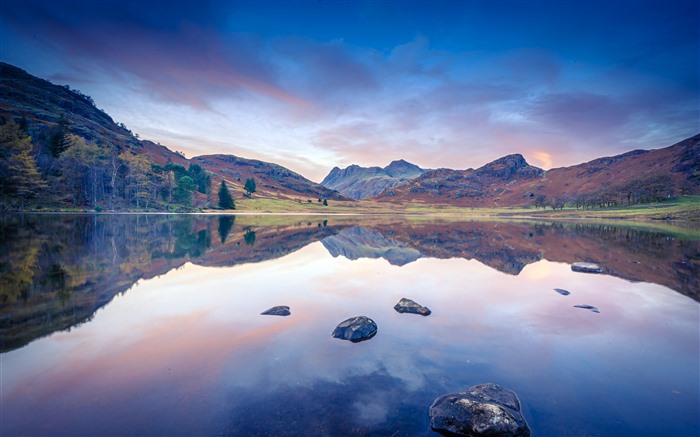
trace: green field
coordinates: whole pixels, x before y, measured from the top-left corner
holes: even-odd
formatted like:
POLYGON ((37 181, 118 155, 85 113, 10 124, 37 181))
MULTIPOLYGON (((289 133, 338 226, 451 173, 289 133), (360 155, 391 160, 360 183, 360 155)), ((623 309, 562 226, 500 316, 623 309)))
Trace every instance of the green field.
MULTIPOLYGON (((280 213, 303 214, 389 214, 412 215, 492 217, 528 217, 553 219, 582 218, 647 220, 677 220, 700 221, 700 196, 688 196, 658 203, 618 207, 583 209, 568 207, 561 210, 526 208, 471 208, 413 202, 405 205, 400 205, 382 202, 364 201, 349 202, 331 201, 327 207, 317 202, 303 203, 287 200, 260 198, 240 199, 236 201, 237 206, 236 213, 280 213)), ((207 212, 220 212, 215 209, 207 212)))

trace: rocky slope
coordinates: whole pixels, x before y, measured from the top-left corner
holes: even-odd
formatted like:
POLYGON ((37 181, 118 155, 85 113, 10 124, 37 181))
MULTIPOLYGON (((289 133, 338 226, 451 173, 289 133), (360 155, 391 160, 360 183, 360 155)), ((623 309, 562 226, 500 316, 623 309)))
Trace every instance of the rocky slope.
POLYGON ((700 134, 668 147, 654 150, 638 150, 615 156, 602 158, 578 165, 553 169, 546 171, 529 165, 520 154, 506 156, 477 169, 460 170, 440 169, 427 172, 415 179, 380 194, 376 200, 401 203, 416 201, 439 204, 449 204, 474 207, 535 206, 538 201, 551 206, 562 203, 592 206, 635 203, 657 200, 679 195, 700 193, 700 134))
POLYGON ((386 190, 397 186, 418 177, 427 171, 404 160, 395 160, 384 168, 376 167, 363 167, 356 165, 352 165, 344 169, 334 167, 320 184, 326 187, 335 190, 350 198, 359 199, 375 196, 386 190))

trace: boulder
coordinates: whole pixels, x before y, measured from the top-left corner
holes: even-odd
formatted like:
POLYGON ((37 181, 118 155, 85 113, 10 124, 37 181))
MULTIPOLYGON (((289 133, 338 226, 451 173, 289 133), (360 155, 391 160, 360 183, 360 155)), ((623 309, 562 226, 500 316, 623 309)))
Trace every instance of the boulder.
POLYGON ((576 262, 571 265, 571 270, 576 272, 593 273, 601 273, 602 271, 601 267, 597 264, 586 262, 576 262))
POLYGON ((455 394, 448 394, 438 397, 430 407, 430 425, 433 430, 450 435, 477 437, 495 436, 514 437, 529 437, 531 431, 520 411, 520 403, 515 393, 496 384, 486 383, 470 387, 467 391, 455 394))
POLYGON ((595 313, 600 313, 599 309, 597 307, 589 305, 574 305, 575 308, 587 309, 595 313))
POLYGON ((289 306, 275 306, 261 313, 261 315, 267 315, 284 316, 288 316, 291 314, 289 306))
POLYGON ((570 292, 564 289, 556 288, 554 288, 554 292, 555 291, 561 295, 565 296, 570 295, 570 292))
POLYGON ((400 313, 406 313, 419 314, 423 316, 427 316, 431 314, 431 310, 428 308, 421 305, 410 299, 402 298, 394 307, 395 310, 400 313))
POLYGON ((373 320, 365 316, 359 316, 350 318, 340 323, 335 329, 332 334, 333 337, 348 340, 353 342, 357 342, 370 339, 377 333, 377 325, 373 320))

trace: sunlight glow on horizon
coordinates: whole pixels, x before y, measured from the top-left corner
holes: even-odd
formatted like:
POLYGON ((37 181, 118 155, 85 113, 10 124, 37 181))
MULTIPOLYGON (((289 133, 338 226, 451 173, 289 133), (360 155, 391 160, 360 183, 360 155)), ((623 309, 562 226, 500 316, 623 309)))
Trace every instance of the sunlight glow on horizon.
POLYGON ((493 8, 490 2, 412 3, 409 8, 394 2, 342 3, 189 2, 184 0, 173 3, 121 1, 94 2, 5 0, 0 25, 2 60, 58 84, 65 83, 91 96, 101 109, 142 137, 192 156, 224 153, 277 163, 318 182, 334 167, 382 165, 401 158, 425 168, 475 168, 508 154, 519 153, 541 168, 572 165, 637 149, 663 148, 698 133, 700 113, 698 2, 687 1, 653 2, 632 11, 624 1, 585 4, 532 1, 508 3, 510 14, 493 8))

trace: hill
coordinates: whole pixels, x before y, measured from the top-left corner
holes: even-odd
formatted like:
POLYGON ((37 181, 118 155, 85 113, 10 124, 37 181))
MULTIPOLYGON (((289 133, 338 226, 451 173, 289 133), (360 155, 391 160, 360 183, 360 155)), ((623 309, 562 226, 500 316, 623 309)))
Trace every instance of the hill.
POLYGON ((395 160, 384 168, 376 167, 363 167, 356 165, 352 165, 344 169, 334 167, 320 184, 326 187, 338 191, 348 197, 358 200, 378 195, 384 191, 416 178, 427 171, 404 160, 395 160))
POLYGON ((444 169, 429 171, 417 178, 402 185, 385 191, 375 198, 379 201, 399 203, 418 202, 429 204, 448 204, 471 207, 494 207, 509 206, 562 207, 566 204, 581 207, 623 205, 658 201, 679 195, 700 193, 700 134, 665 148, 653 150, 638 150, 611 157, 600 158, 583 164, 544 171, 527 163, 521 154, 509 155, 477 169, 458 170, 444 169))
POLYGON ((25 203, 42 208, 80 208, 120 210, 126 209, 185 210, 216 206, 218 186, 224 179, 235 199, 247 194, 244 188, 247 179, 254 179, 256 187, 254 196, 305 202, 326 199, 345 200, 343 196, 279 165, 227 155, 204 156, 188 159, 162 145, 140 139, 122 124, 118 123, 96 106, 93 100, 79 91, 35 77, 12 65, 0 62, 0 180, 1 210, 23 209, 25 203))

